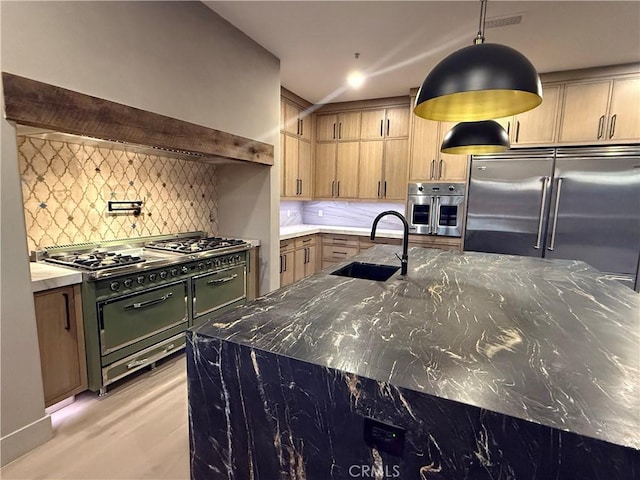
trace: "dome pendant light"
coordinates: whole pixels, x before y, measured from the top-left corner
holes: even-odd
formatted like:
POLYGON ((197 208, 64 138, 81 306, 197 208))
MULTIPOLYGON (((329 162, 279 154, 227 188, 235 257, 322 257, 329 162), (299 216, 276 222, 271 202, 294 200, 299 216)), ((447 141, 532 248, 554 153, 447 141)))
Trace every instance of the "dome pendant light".
POLYGON ((508 134, 500 124, 492 120, 474 122, 465 122, 457 124, 445 135, 441 148, 441 153, 456 154, 482 154, 502 152, 510 148, 510 144, 508 134))
POLYGON ((444 59, 428 74, 417 95, 414 113, 422 118, 439 121, 472 121, 493 119, 512 115, 530 110, 538 106, 542 101, 542 86, 537 72, 529 60, 515 49, 502 45, 484 43, 484 34, 486 10, 486 0, 481 0, 480 24, 478 33, 473 45, 460 49, 444 59))

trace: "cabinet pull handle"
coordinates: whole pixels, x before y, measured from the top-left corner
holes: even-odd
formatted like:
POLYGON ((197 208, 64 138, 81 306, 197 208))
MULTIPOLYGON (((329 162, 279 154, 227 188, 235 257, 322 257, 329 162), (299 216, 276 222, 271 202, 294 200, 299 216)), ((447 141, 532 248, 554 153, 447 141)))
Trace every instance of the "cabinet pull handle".
POLYGON ((139 309, 158 304, 163 302, 170 298, 174 293, 170 292, 165 295, 161 297, 147 301, 143 302, 134 303, 130 305, 124 307, 124 310, 130 310, 139 309))
POLYGON ((335 185, 335 181, 332 181, 331 184, 331 196, 334 197, 335 195, 335 187, 334 189, 335 185))
POLYGON ((304 127, 303 119, 300 119, 300 132, 299 132, 302 137, 304 130, 303 125, 304 127))
POLYGON ((611 123, 609 133, 609 139, 613 138, 613 136, 615 132, 615 128, 616 124, 617 114, 614 114, 611 118, 611 123))
POLYGON ((432 159, 430 167, 430 179, 434 179, 434 173, 435 163, 435 159, 432 159))
POLYGON ((70 331, 71 326, 70 323, 70 311, 69 298, 69 294, 67 293, 62 293, 63 297, 64 297, 65 305, 66 318, 65 323, 65 330, 70 331))
POLYGON ((511 123, 512 122, 508 121, 507 126, 507 135, 511 134, 510 133, 510 129, 511 123))
POLYGON ((381 118, 380 123, 380 137, 384 136, 383 135, 383 122, 384 122, 381 118))
POLYGON ((604 125, 605 115, 601 115, 599 119, 598 126, 597 139, 599 139, 603 136, 604 130, 604 125))
POLYGON ((339 122, 339 139, 342 139, 342 122, 339 122))
POLYGON ((336 124, 334 121, 333 126, 333 139, 336 139, 336 124))
POLYGON ((284 256, 280 255, 280 272, 278 273, 282 273, 283 271, 283 257, 284 256))
POLYGON ((520 122, 518 119, 516 122, 516 130, 515 139, 515 143, 518 143, 519 139, 520 123, 520 122))
POLYGON ((339 197, 340 195, 340 181, 337 181, 337 195, 335 196, 339 197))
POLYGON ((286 253, 283 257, 284 263, 284 270, 286 273, 287 269, 287 265, 286 258, 287 260, 287 256, 286 253))
POLYGON ((297 122, 297 134, 298 136, 301 132, 300 131, 300 119, 298 119, 297 122))
POLYGON ((225 283, 229 282, 238 277, 238 274, 233 274, 233 275, 226 277, 218 279, 211 280, 207 282, 207 285, 211 285, 225 283))
POLYGON ((387 191, 387 182, 385 179, 384 184, 384 196, 386 199, 387 191))
POLYGON ((389 136, 390 132, 390 121, 391 120, 387 119, 387 136, 389 136))
POLYGON ((349 254, 347 252, 335 251, 332 253, 341 255, 345 255, 349 254))
POLYGON ((377 197, 380 198, 380 193, 381 183, 382 182, 378 181, 377 186, 377 197))
POLYGON ((443 166, 443 159, 440 159, 439 164, 438 175, 438 179, 440 179, 442 178, 443 166))
POLYGON ((563 177, 559 177, 557 183, 557 187, 556 200, 554 208, 554 216, 552 230, 551 234, 550 245, 546 248, 550 251, 554 250, 558 217, 559 206, 561 190, 562 183, 564 179, 563 177))

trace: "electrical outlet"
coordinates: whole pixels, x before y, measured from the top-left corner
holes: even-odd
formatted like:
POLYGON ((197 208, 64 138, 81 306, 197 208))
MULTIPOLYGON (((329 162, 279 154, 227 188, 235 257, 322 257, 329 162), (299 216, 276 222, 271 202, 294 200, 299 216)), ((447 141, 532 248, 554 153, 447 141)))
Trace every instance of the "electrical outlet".
POLYGON ((290 218, 291 216, 291 212, 290 210, 286 210, 286 214, 287 218, 290 218))
POLYGON ((318 211, 318 216, 321 217, 323 216, 323 211, 324 210, 320 209, 318 211))

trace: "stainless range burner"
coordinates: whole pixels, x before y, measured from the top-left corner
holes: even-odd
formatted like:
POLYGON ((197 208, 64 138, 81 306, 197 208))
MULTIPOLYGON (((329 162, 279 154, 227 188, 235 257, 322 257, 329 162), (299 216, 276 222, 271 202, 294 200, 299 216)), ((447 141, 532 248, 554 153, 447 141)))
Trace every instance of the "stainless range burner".
POLYGON ((114 252, 101 252, 96 251, 88 253, 73 252, 66 254, 56 255, 52 255, 44 261, 84 270, 95 271, 140 263, 147 260, 139 256, 126 254, 121 254, 114 252))
POLYGON ((184 253, 195 253, 219 249, 246 244, 243 240, 230 239, 219 237, 214 237, 200 238, 194 237, 185 239, 174 239, 152 242, 145 244, 145 248, 184 253))

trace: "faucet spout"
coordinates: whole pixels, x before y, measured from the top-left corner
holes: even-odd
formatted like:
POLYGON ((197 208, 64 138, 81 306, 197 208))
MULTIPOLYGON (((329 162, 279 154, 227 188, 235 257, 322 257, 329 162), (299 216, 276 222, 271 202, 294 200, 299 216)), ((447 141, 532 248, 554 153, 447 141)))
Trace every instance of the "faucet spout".
POLYGON ((408 268, 408 243, 409 227, 408 223, 406 219, 403 215, 398 212, 390 210, 391 211, 385 211, 379 214, 374 220, 370 236, 370 240, 375 240, 375 234, 377 226, 381 218, 388 215, 396 216, 398 218, 402 221, 404 229, 403 238, 403 251, 401 259, 401 275, 406 275, 408 268))

